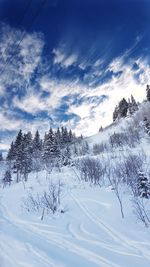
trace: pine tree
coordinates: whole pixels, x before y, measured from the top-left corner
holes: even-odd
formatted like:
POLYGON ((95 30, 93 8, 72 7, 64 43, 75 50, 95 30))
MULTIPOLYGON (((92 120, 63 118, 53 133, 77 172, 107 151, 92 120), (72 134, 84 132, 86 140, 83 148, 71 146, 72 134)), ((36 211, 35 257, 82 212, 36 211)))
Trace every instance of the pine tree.
POLYGON ((59 128, 58 126, 56 133, 55 134, 58 141, 59 143, 61 138, 61 133, 59 128))
POLYGON ((23 156, 22 149, 23 151, 23 139, 22 130, 20 130, 16 138, 14 146, 14 168, 16 169, 17 175, 17 182, 19 182, 22 166, 23 156))
POLYGON ((138 110, 138 105, 135 100, 132 94, 131 97, 131 102, 129 98, 128 105, 128 115, 131 115, 138 110))
POLYGON ((125 99, 124 97, 119 103, 119 118, 126 117, 127 115, 128 108, 128 104, 126 100, 125 99))
POLYGON ((64 129, 63 127, 62 136, 62 140, 64 145, 68 144, 69 140, 69 136, 66 126, 64 129))
POLYGON ((42 140, 40 139, 40 135, 38 130, 37 130, 34 137, 32 144, 33 156, 33 169, 37 171, 40 171, 41 167, 42 159, 42 140))
POLYGON ((150 123, 147 118, 148 117, 144 117, 144 121, 143 119, 144 124, 144 128, 147 134, 150 135, 150 123))
POLYGON ((116 107, 113 113, 113 121, 115 121, 119 119, 127 116, 128 110, 128 103, 125 98, 123 98, 116 107))
POLYGON ((147 101, 150 101, 150 85, 147 85, 146 92, 147 101))
POLYGON ((99 128, 99 132, 102 132, 103 131, 103 127, 102 126, 99 128))
POLYGON ((56 162, 56 158, 58 161, 60 157, 60 150, 59 143, 57 141, 55 134, 54 134, 52 129, 50 129, 48 134, 46 136, 45 134, 44 147, 44 153, 43 155, 44 161, 47 167, 50 164, 54 164, 56 162))
POLYGON ((71 152, 69 146, 67 145, 64 151, 63 156, 63 165, 65 166, 70 164, 71 162, 71 152))
POLYGON ((0 161, 3 161, 3 156, 1 151, 0 154, 0 161))
POLYGON ((119 110, 118 106, 116 106, 114 111, 113 114, 113 121, 116 121, 118 118, 119 114, 119 110))
POLYGON ((8 170, 6 170, 4 177, 2 180, 3 184, 3 186, 6 186, 7 184, 10 185, 12 181, 11 172, 8 170))
POLYGON ((23 174, 25 181, 27 181, 28 175, 31 172, 32 168, 33 151, 32 142, 32 136, 31 132, 26 133, 28 134, 24 134, 22 144, 22 156, 21 169, 21 173, 23 174))
POLYGON ((69 135, 69 140, 67 140, 71 143, 72 143, 74 138, 72 132, 70 128, 69 134, 68 137, 69 135))
POLYGON ((6 159, 8 161, 13 161, 15 158, 15 149, 14 144, 12 141, 11 146, 8 152, 6 159))
POLYGON ((139 196, 145 198, 149 198, 150 196, 150 182, 149 182, 147 177, 146 177, 142 171, 138 173, 140 174, 139 175, 137 183, 137 191, 139 196))

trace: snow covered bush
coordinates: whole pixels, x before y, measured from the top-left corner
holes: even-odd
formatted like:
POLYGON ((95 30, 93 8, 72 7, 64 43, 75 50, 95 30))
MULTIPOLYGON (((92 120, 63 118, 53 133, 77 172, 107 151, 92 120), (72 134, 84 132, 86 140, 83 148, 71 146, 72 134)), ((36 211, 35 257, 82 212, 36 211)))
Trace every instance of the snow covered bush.
POLYGON ((30 212, 40 212, 41 214, 41 220, 43 220, 46 211, 47 214, 52 213, 54 214, 58 209, 61 203, 61 199, 62 191, 63 184, 59 181, 56 183, 50 181, 48 188, 48 189, 36 194, 36 195, 30 193, 27 198, 28 199, 23 200, 24 208, 30 212))
POLYGON ((89 182, 95 184, 102 185, 104 182, 105 168, 106 168, 100 161, 100 160, 94 158, 86 157, 87 158, 83 158, 78 161, 77 166, 79 170, 81 175, 81 179, 85 181, 85 182, 89 182))
POLYGON ((107 144, 105 143, 102 143, 98 144, 94 144, 93 147, 93 154, 96 155, 97 155, 106 151, 107 151, 107 144))
POLYGON ((132 201, 133 203, 133 211, 135 214, 138 220, 142 221, 146 227, 150 226, 150 207, 149 202, 150 200, 149 200, 142 198, 135 196, 137 197, 134 197, 132 201))
POLYGON ((114 132, 110 137, 109 142, 112 148, 122 147, 125 146, 129 146, 131 148, 135 147, 140 141, 141 137, 140 132, 138 128, 133 128, 133 126, 128 126, 124 132, 116 133, 114 132))
POLYGON ((131 187, 133 194, 134 194, 135 189, 135 185, 138 178, 138 174, 143 165, 143 164, 145 160, 145 155, 142 153, 138 154, 134 154, 129 152, 127 155, 123 155, 122 153, 122 158, 116 161, 116 164, 114 164, 113 171, 115 174, 115 176, 119 178, 122 182, 131 187))

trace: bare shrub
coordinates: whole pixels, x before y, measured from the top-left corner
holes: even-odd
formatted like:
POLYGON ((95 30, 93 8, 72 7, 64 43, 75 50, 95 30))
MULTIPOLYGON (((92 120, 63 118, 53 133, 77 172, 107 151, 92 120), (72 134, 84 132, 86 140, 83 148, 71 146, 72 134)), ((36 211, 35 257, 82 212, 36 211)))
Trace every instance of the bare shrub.
POLYGON ((125 143, 126 145, 126 137, 125 133, 115 133, 115 132, 110 136, 109 140, 110 144, 112 147, 113 148, 122 147, 125 143))
POLYGON ((113 168, 113 172, 117 178, 124 183, 128 185, 129 185, 132 190, 132 193, 135 194, 135 185, 137 181, 139 172, 142 168, 145 159, 145 155, 142 153, 137 155, 131 153, 126 156, 124 156, 121 160, 117 161, 114 167, 113 168))
POLYGON ((146 200, 142 198, 138 197, 134 197, 133 201, 132 199, 134 212, 138 220, 142 221, 147 228, 150 224, 150 208, 147 208, 147 207, 149 204, 149 200, 146 200))
POLYGON ((41 198, 38 193, 34 196, 30 193, 27 198, 28 199, 24 199, 23 201, 23 205, 26 210, 30 212, 39 212, 41 207, 41 198))
POLYGON ((29 194, 27 199, 23 201, 24 203, 24 207, 29 211, 41 212, 42 216, 41 215, 41 220, 43 220, 45 212, 46 210, 47 214, 48 214, 52 212, 54 214, 58 209, 61 203, 61 196, 63 184, 59 181, 57 182, 59 183, 53 183, 52 180, 49 184, 48 190, 46 190, 40 194, 36 194, 35 196, 31 194, 29 194))
POLYGON ((79 170, 81 175, 81 179, 85 181, 85 182, 89 182, 95 184, 102 185, 103 183, 105 172, 105 166, 97 159, 91 158, 87 157, 89 158, 84 158, 79 161, 77 166, 79 170))
POLYGON ((43 208, 47 209, 48 213, 50 211, 52 211, 53 214, 57 211, 58 207, 60 204, 60 199, 61 191, 62 183, 61 185, 60 180, 58 184, 51 183, 53 182, 51 181, 49 185, 48 191, 44 191, 43 195, 41 197, 41 203, 43 208))
POLYGON ((127 138, 128 136, 127 141, 127 145, 129 145, 129 147, 134 147, 140 142, 141 136, 140 127, 133 127, 133 125, 131 125, 129 126, 128 127, 126 132, 127 138))
POLYGON ((109 141, 112 148, 122 147, 127 145, 127 146, 131 147, 131 148, 136 146, 140 141, 141 135, 140 137, 140 132, 138 128, 134 129, 133 128, 132 126, 129 126, 125 132, 117 133, 112 134, 110 137, 109 141))
POLYGON ((108 165, 107 172, 107 177, 109 181, 111 186, 112 186, 112 190, 113 190, 118 200, 120 207, 121 215, 123 219, 124 217, 123 207, 122 196, 122 180, 120 176, 119 176, 117 172, 117 168, 113 167, 115 166, 108 165))
POLYGON ((138 155, 130 153, 126 156, 122 156, 118 161, 117 157, 116 160, 110 161, 112 160, 107 160, 107 162, 106 175, 119 202, 122 218, 124 218, 123 205, 122 198, 123 196, 122 192, 122 188, 123 184, 125 184, 129 186, 134 196, 136 195, 137 187, 136 185, 139 174, 139 172, 142 167, 145 160, 145 156, 144 153, 139 153, 138 155))
POLYGON ((105 143, 102 143, 98 144, 94 144, 93 147, 93 154, 96 155, 97 155, 106 151, 107 151, 107 144, 105 143))

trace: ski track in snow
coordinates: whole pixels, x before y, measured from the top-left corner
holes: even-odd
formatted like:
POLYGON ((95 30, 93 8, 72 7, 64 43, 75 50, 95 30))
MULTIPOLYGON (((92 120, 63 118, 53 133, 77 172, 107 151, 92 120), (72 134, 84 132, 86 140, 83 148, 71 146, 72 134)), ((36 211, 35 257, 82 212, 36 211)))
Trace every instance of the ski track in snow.
MULTIPOLYGON (((19 219, 17 225, 17 219, 16 219, 14 224, 14 216, 13 217, 13 223, 9 221, 11 220, 8 216, 6 217, 3 216, 5 223, 7 222, 12 225, 20 231, 24 232, 23 237, 25 233, 26 233, 30 240, 34 240, 34 239, 38 237, 40 239, 37 241, 41 242, 43 237, 43 242, 45 242, 48 244, 56 245, 59 249, 66 249, 80 256, 85 258, 87 261, 87 259, 92 263, 94 263, 98 265, 96 266, 107 267, 119 267, 120 265, 111 262, 105 258, 87 249, 81 246, 67 240, 63 236, 58 234, 58 237, 55 232, 52 236, 50 232, 50 237, 46 237, 49 232, 46 232, 46 235, 43 235, 43 231, 40 231, 39 229, 32 226, 27 226, 25 229, 25 225, 22 220, 22 227, 21 225, 21 221, 19 219), (19 220, 20 221, 20 225, 19 222, 19 220)), ((42 259, 44 263, 48 264, 50 265, 41 265, 47 267, 47 266, 51 267, 56 266, 60 266, 58 265, 52 264, 52 262, 48 260, 45 260, 45 256, 43 257, 38 253, 36 252, 35 247, 35 243, 33 247, 32 241, 31 241, 29 247, 30 247, 30 251, 32 250, 37 256, 37 257, 42 259)), ((6 207, 2 209, 6 211, 6 207)), ((13 261, 15 259, 12 259, 12 263, 13 261)), ((22 239, 25 240, 25 238, 22 239)), ((42 253, 41 250, 40 253, 42 253)), ((21 243, 20 246, 21 248, 21 243)))
POLYGON ((137 244, 133 241, 128 239, 124 236, 118 232, 110 226, 105 222, 105 223, 90 210, 90 211, 79 197, 75 197, 75 195, 70 191, 69 193, 70 195, 74 200, 77 204, 82 210, 88 218, 109 235, 111 238, 122 246, 128 249, 133 250, 133 252, 137 253, 137 255, 141 255, 147 259, 150 260, 150 252, 147 248, 147 251, 144 247, 144 251, 142 250, 141 245, 137 244))
POLYGON ((92 232, 87 230, 85 223, 85 221, 81 221, 76 225, 71 221, 66 224, 65 232, 63 227, 58 229, 57 226, 41 223, 23 220, 17 217, 3 204, 1 204, 0 224, 1 224, 4 231, 0 230, 2 234, 2 238, 0 242, 0 247, 3 258, 9 265, 5 267, 70 267, 71 265, 68 256, 76 258, 79 257, 83 260, 84 265, 80 265, 80 267, 88 266, 93 267, 97 266, 102 267, 121 267, 122 265, 116 261, 114 257, 110 260, 104 255, 102 255, 101 250, 106 251, 108 256, 111 252, 115 255, 127 256, 137 258, 145 258, 146 260, 150 260, 150 253, 148 249, 142 249, 142 243, 130 240, 103 221, 90 209, 85 205, 89 202, 95 202, 100 205, 107 206, 107 203, 98 201, 88 198, 81 198, 73 193, 73 189, 68 188, 67 192, 68 196, 72 199, 80 210, 88 219, 93 224, 93 223, 99 228, 101 232, 105 233, 106 240, 102 240, 101 237, 92 232), (29 257, 21 256, 16 260, 16 255, 12 255, 16 244, 20 251, 25 253, 29 257), (9 245, 7 244, 9 240, 9 245), (58 258, 57 252, 59 254, 58 258))

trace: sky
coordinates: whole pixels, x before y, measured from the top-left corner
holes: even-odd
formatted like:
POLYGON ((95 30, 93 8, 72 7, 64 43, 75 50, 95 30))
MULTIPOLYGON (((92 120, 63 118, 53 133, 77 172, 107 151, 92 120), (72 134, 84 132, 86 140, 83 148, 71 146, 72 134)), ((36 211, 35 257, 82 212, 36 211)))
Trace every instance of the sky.
POLYGON ((146 96, 146 86, 150 80, 150 0, 12 0, 0 0, 0 127, 0 150, 8 149, 10 143, 19 129, 35 132, 37 128, 42 134, 50 128, 65 126, 74 131, 78 135, 88 136, 97 133, 100 127, 104 127, 112 123, 112 113, 118 102, 124 97, 128 99, 132 94, 137 101, 141 102, 146 96))

